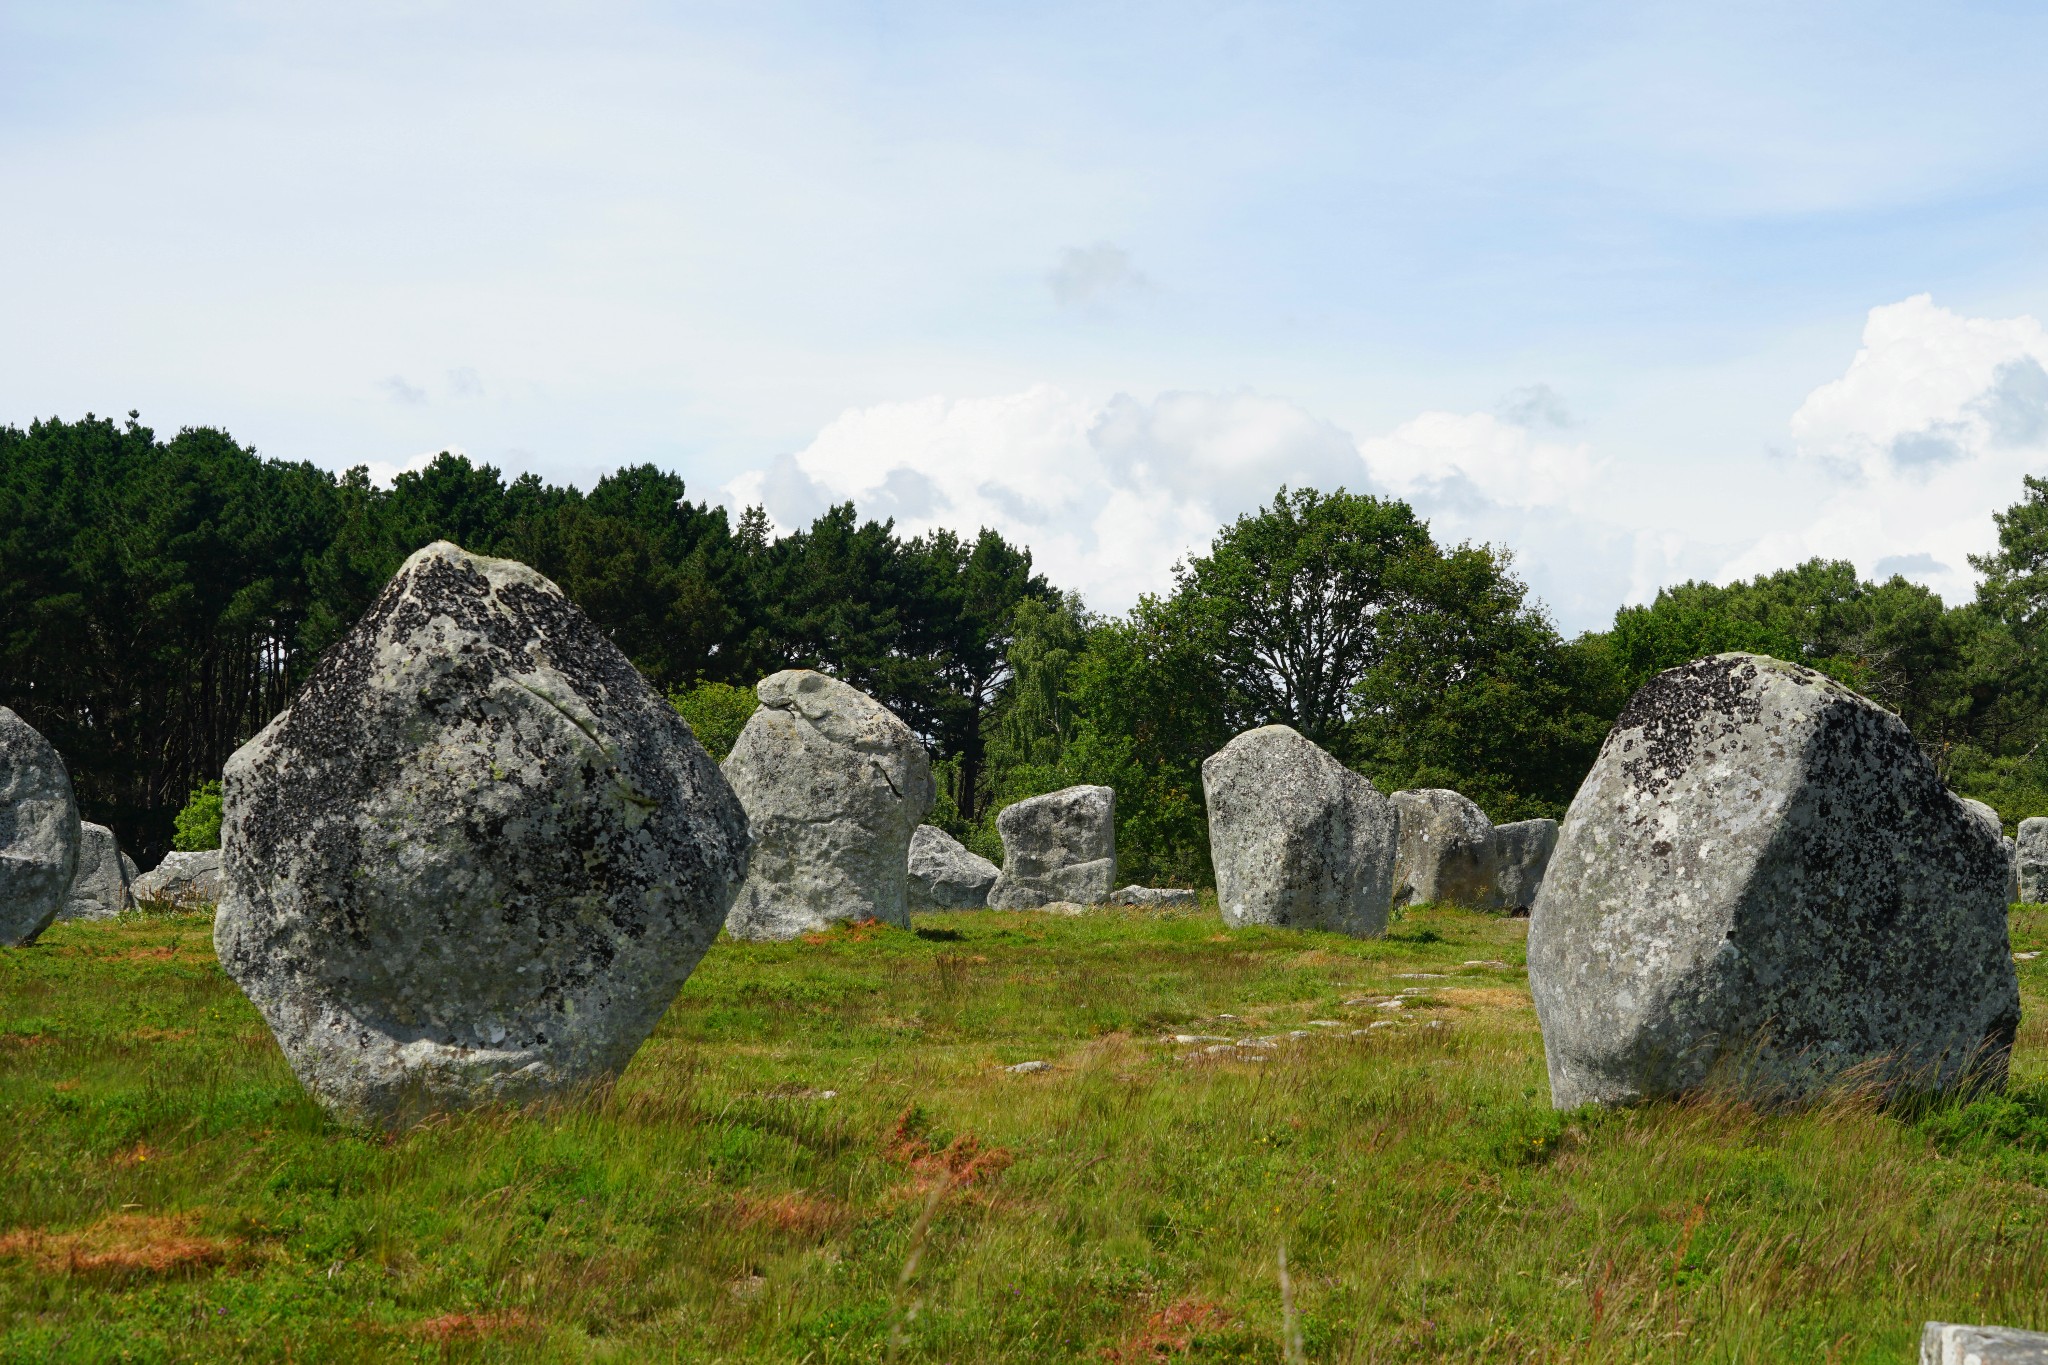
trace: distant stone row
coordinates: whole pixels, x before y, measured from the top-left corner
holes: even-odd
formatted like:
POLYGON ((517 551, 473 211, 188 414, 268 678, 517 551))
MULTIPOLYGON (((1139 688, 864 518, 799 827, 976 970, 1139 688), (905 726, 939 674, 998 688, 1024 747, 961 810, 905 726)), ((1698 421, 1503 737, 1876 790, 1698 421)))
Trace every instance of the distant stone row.
MULTIPOLYGON (((610 641, 538 573, 437 543, 412 556, 350 635, 323 657, 290 706, 226 765, 217 956, 265 1017, 305 1086, 344 1118, 386 1123, 418 1110, 537 1099, 623 1068, 718 931, 782 940, 841 919, 906 920, 911 905, 1059 906, 1177 895, 1116 884, 1113 793, 1081 786, 1009 806, 997 819, 1006 854, 1000 870, 922 824, 935 798, 929 760, 908 727, 874 700, 815 672, 779 672, 757 686, 762 704, 721 770, 610 641)), ((2042 874, 2035 821, 2010 853, 1995 821, 1948 792, 1898 718, 1817 673, 1753 655, 1722 655, 1661 674, 1630 700, 1563 821, 1494 826, 1451 791, 1383 793, 1290 729, 1268 726, 1239 736, 1203 765, 1219 900, 1228 922, 1382 934, 1397 903, 1450 900, 1498 910, 1533 903, 1528 963, 1556 1104, 1614 1103, 1685 1092, 1724 1078, 1750 1092, 1797 1099, 1840 1084, 1929 1089, 2001 1081, 2020 1011, 2005 923, 2013 873, 2042 874)), ((67 893, 76 875, 77 812, 56 754, 10 712, 0 719, 5 852, 55 848, 55 856, 0 859, 0 907, 67 893)))

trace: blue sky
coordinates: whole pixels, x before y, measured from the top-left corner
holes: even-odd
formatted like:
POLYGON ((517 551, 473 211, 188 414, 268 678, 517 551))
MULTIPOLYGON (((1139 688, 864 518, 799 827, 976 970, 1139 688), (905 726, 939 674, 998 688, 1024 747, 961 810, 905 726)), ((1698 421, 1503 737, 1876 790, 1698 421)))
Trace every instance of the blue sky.
POLYGON ((1567 630, 1595 626, 1669 580, 1758 572, 1820 552, 1912 574, 1956 599, 2022 473, 2048 468, 2044 245, 2048 238, 2048 10, 2016 5, 541 5, 47 4, 0 2, 0 319, 0 421, 137 409, 160 430, 218 424, 268 455, 391 471, 441 448, 579 483, 629 460, 676 468, 700 497, 763 502, 785 524, 845 496, 916 527, 995 523, 1105 609, 1166 584, 1174 560, 1288 480, 1410 497, 1445 538, 1504 542, 1567 630))

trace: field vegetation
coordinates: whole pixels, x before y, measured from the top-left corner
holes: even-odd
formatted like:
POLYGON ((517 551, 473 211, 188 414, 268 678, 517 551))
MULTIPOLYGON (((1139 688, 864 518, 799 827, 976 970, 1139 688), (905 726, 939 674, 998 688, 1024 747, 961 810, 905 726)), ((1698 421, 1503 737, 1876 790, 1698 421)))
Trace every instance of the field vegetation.
MULTIPOLYGON (((1440 909, 1411 910, 1384 940, 1222 928, 1212 900, 1196 911, 921 915, 911 930, 856 926, 782 945, 717 943, 619 1083, 560 1108, 440 1118, 397 1136, 337 1129, 305 1099, 255 1012, 214 964, 206 915, 140 915, 53 927, 34 948, 0 952, 0 1359, 21 1360, 1271 1361, 1907 1361, 1927 1317, 2048 1327, 2048 957, 2021 965, 2026 1018, 2006 1095, 1890 1109, 1853 1094, 1801 1113, 1761 1113, 1728 1096, 1614 1112, 1553 1113, 1522 966, 1524 922, 1440 909)), ((2048 908, 2016 908, 2015 949, 2048 948, 2048 908)))

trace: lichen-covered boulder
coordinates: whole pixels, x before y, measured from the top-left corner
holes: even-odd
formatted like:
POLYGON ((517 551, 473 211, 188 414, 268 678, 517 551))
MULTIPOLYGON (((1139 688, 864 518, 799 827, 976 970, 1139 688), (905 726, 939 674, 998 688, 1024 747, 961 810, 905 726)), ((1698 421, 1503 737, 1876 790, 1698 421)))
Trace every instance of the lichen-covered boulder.
POLYGON ((2018 900, 2032 904, 2048 903, 2048 817, 2030 817, 2020 822, 2016 842, 2016 856, 2019 885, 2018 900))
POLYGON ((998 867, 932 825, 918 825, 909 845, 907 894, 911 911, 985 909, 988 895, 999 873, 998 867))
POLYGON ((913 835, 937 795, 928 756, 917 736, 887 707, 844 683, 809 669, 774 673, 755 685, 760 703, 723 766, 746 811, 755 843, 751 866, 727 922, 728 931, 738 938, 784 940, 840 922, 872 919, 908 927, 908 852, 913 835))
POLYGON ((1393 793, 1390 800, 1400 824, 1392 896, 1394 905, 1453 904, 1475 909, 1499 909, 1498 852, 1493 824, 1475 802, 1449 789, 1417 789, 1393 793))
POLYGON ((1527 913, 1533 905, 1557 842, 1559 827, 1555 820, 1533 819, 1494 826, 1496 880, 1493 904, 1510 912, 1527 913))
POLYGON ((1269 725, 1241 733, 1203 763, 1203 778, 1219 904, 1224 920, 1232 926, 1269 925, 1336 931, 1360 937, 1383 935, 1388 924, 1398 825, 1391 802, 1364 776, 1352 771, 1289 726, 1269 725))
POLYGON ((58 916, 66 901, 76 873, 80 839, 80 822, 68 771, 53 745, 12 710, 0 705, 0 946, 30 944, 58 916))
POLYGON ((231 758, 224 773, 224 892, 214 926, 218 959, 264 1015, 303 1085, 346 1121, 394 1125, 427 1111, 543 1099, 618 1073, 633 1056, 717 932, 746 866, 746 821, 736 797, 684 723, 607 638, 548 580, 518 562, 480 558, 443 541, 412 555, 350 634, 324 655, 287 710, 231 758))
POLYGON ((2005 857, 1996 829, 1949 793, 1899 718, 1815 671, 1760 656, 1727 653, 1658 674, 1630 700, 1571 805, 1533 912, 1527 960, 1556 1104, 1615 1103, 1694 1090, 1715 1077, 1772 1101, 1805 1099, 1837 1082, 1930 1089, 2001 1078, 2018 1019, 2017 983, 2006 934, 2005 857))
POLYGON ((136 900, 162 906, 193 910, 217 905, 222 897, 223 852, 215 850, 177 851, 166 854, 157 867, 133 880, 130 891, 136 900))
POLYGON ((1105 903, 1116 882, 1114 791, 1108 786, 1080 785, 1015 803, 998 813, 997 826, 1005 851, 1003 866, 987 900, 991 909, 1034 909, 1056 902, 1090 905, 1105 903))
POLYGON ((133 905, 128 864, 112 831, 105 826, 85 821, 80 827, 80 843, 77 868, 69 895, 59 916, 61 920, 96 920, 113 918, 133 905))

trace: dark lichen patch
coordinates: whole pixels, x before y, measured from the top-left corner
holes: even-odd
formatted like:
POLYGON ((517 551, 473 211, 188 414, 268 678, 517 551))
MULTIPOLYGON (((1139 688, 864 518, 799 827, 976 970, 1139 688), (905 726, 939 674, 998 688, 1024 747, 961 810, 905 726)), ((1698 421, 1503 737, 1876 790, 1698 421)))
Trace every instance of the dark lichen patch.
POLYGON ((1623 770, 1639 796, 1656 796, 1669 787, 1697 757, 1761 717, 1760 695, 1752 685, 1758 673, 1758 659, 1749 655, 1725 654, 1695 661, 1659 674, 1635 693, 1616 722, 1614 733, 1630 757, 1623 760, 1623 770))

